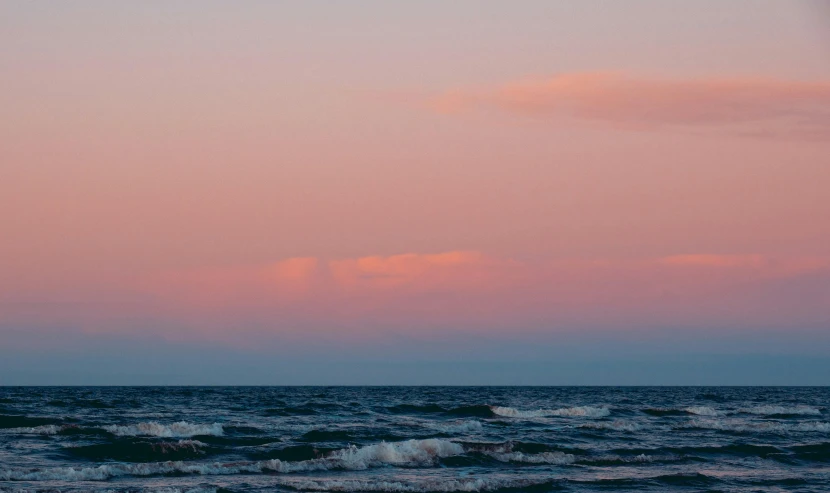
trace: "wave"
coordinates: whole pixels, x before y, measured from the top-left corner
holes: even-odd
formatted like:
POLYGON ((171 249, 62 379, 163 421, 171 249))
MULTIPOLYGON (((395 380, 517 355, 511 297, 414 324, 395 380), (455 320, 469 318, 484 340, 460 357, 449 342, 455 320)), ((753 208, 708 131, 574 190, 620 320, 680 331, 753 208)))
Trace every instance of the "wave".
POLYGON ((642 410, 643 413, 653 416, 662 417, 697 415, 704 416, 719 416, 725 414, 725 413, 708 406, 692 406, 684 408, 647 408, 642 410))
POLYGON ((413 404, 402 404, 388 407, 385 409, 392 413, 397 414, 420 413, 443 413, 448 411, 446 409, 436 404, 415 405, 413 404))
POLYGON ((221 436, 225 433, 223 427, 220 423, 206 424, 195 424, 184 421, 181 421, 169 424, 163 424, 156 422, 146 422, 129 425, 109 425, 101 427, 105 430, 117 436, 152 436, 166 438, 193 437, 194 436, 221 436))
POLYGON ((719 479, 699 473, 685 474, 681 473, 658 476, 650 479, 656 482, 667 485, 676 486, 704 487, 713 485, 721 482, 719 479))
POLYGON ((542 409, 534 410, 518 410, 511 407, 491 406, 492 414, 505 417, 520 418, 561 417, 580 417, 599 418, 609 416, 610 412, 609 408, 605 407, 577 406, 578 407, 563 408, 551 410, 542 409))
POLYGON ((768 405, 763 406, 745 407, 730 411, 718 410, 708 406, 692 406, 680 409, 678 408, 650 408, 642 410, 644 413, 655 416, 678 416, 689 415, 708 416, 712 417, 739 414, 749 414, 773 417, 802 416, 820 416, 822 413, 819 408, 802 405, 792 406, 768 405))
POLYGON ((579 428, 596 429, 609 430, 613 431, 634 432, 638 431, 642 428, 639 424, 629 421, 615 420, 613 421, 595 421, 584 423, 578 426, 579 428))
POLYGON ((769 416, 821 416, 821 410, 817 408, 801 405, 791 407, 774 405, 765 405, 748 408, 742 408, 737 411, 740 413, 769 416))
POLYGON ((790 422, 786 423, 771 421, 750 422, 742 420, 728 419, 724 420, 716 419, 693 419, 680 427, 682 428, 694 428, 707 429, 730 432, 745 433, 776 433, 799 432, 830 432, 830 423, 826 422, 790 422))
POLYGON ((671 454, 657 455, 649 455, 642 453, 637 455, 618 455, 614 454, 592 457, 578 458, 575 463, 579 465, 602 466, 628 465, 637 464, 666 463, 677 462, 687 460, 685 457, 671 454))
POLYGON ((771 456, 784 455, 784 451, 772 445, 758 445, 743 443, 734 443, 726 445, 712 446, 686 447, 669 449, 682 454, 693 455, 728 455, 746 457, 760 457, 765 458, 771 456))
POLYGON ((85 488, 81 490, 73 488, 69 488, 65 490, 50 488, 45 490, 41 489, 21 489, 17 488, 13 489, 5 489, 0 486, 0 493, 78 493, 230 493, 230 490, 208 486, 198 486, 181 488, 176 487, 146 488, 128 488, 124 489, 116 488, 94 489, 85 488))
POLYGON ((642 410, 643 413, 653 416, 661 417, 668 416, 685 416, 689 414, 686 410, 677 409, 671 408, 647 408, 642 410))
POLYGON ((22 415, 10 415, 0 414, 0 429, 34 427, 51 424, 59 424, 61 420, 51 418, 33 417, 22 415))
POLYGON ((685 408, 684 411, 690 414, 702 416, 719 416, 725 413, 708 406, 690 406, 692 407, 685 408))
POLYGON ((530 489, 534 491, 542 491, 556 488, 556 483, 548 479, 503 478, 435 479, 416 480, 374 481, 354 479, 332 479, 280 478, 275 482, 280 486, 300 491, 335 492, 379 492, 402 493, 426 493, 437 492, 444 493, 467 492, 492 492, 506 490, 530 489))
POLYGON ((425 439, 391 443, 383 442, 362 447, 353 446, 333 452, 323 458, 296 462, 284 462, 278 459, 258 461, 248 461, 201 463, 175 461, 138 464, 106 464, 95 467, 76 468, 68 467, 29 470, 13 469, 0 469, 0 479, 19 481, 63 480, 68 481, 100 481, 120 476, 144 476, 176 474, 229 475, 235 474, 272 472, 283 473, 319 471, 340 469, 359 470, 388 465, 411 467, 433 465, 438 458, 464 454, 464 448, 457 443, 439 439, 425 439))
POLYGON ((611 490, 620 487, 628 489, 645 490, 655 483, 668 486, 695 487, 705 487, 714 485, 722 482, 717 478, 699 473, 686 474, 684 473, 676 473, 649 477, 604 479, 582 480, 570 479, 566 482, 577 485, 589 485, 611 490))
POLYGON ((502 453, 494 452, 490 452, 485 454, 500 462, 511 463, 543 464, 556 465, 567 465, 572 464, 577 460, 574 455, 561 452, 544 452, 537 454, 527 454, 523 452, 506 452, 502 453))
POLYGON ((52 435, 55 435, 70 427, 76 427, 76 425, 60 425, 48 424, 50 425, 45 425, 30 427, 10 428, 9 431, 13 433, 20 434, 52 435))
POLYGON ((494 417, 495 415, 492 406, 486 405, 473 405, 469 406, 463 406, 451 409, 445 412, 446 414, 458 416, 480 417, 487 418, 494 417))
POLYGON ((448 422, 433 422, 425 423, 426 427, 445 433, 453 434, 456 433, 469 433, 482 431, 483 425, 480 421, 472 420, 460 420, 462 421, 448 422))
POLYGON ((290 445, 275 449, 265 450, 259 447, 252 447, 245 455, 254 460, 263 460, 278 459, 284 462, 299 462, 323 458, 329 454, 338 450, 337 448, 330 448, 313 445, 290 445))
POLYGON ((420 466, 433 464, 437 458, 463 454, 465 450, 460 444, 446 440, 438 439, 425 439, 423 440, 409 440, 402 442, 383 442, 358 448, 354 446, 334 452, 323 460, 330 461, 338 468, 354 470, 360 470, 379 465, 420 466))
POLYGON ((121 440, 114 443, 109 443, 77 446, 64 448, 63 451, 73 456, 94 460, 112 460, 136 462, 149 462, 169 460, 179 460, 199 458, 206 454, 208 445, 196 440, 189 440, 174 442, 156 442, 121 440))
POLYGON ((85 408, 102 409, 109 409, 117 407, 112 403, 106 402, 100 399, 73 399, 68 401, 60 400, 52 400, 46 403, 47 405, 55 407, 85 408))
POLYGON ((477 453, 492 458, 499 462, 510 463, 540 464, 559 465, 566 465, 574 463, 576 458, 573 454, 549 449, 549 447, 543 445, 539 446, 533 446, 537 444, 518 444, 511 442, 503 443, 467 443, 464 448, 465 452, 470 452, 477 453))
POLYGON ((96 460, 114 460, 138 462, 149 462, 167 460, 179 460, 197 458, 206 454, 207 444, 194 440, 180 440, 176 442, 145 442, 122 441, 111 443, 76 446, 63 449, 66 453, 79 457, 96 460))
POLYGON ((315 430, 317 429, 306 432, 297 440, 307 442, 347 442, 355 439, 355 436, 347 431, 339 430, 315 430))
POLYGON ((296 416, 305 416, 316 415, 318 414, 317 410, 304 407, 283 407, 279 408, 269 408, 260 412, 266 416, 281 416, 285 417, 296 416))
POLYGON ((790 448, 798 458, 808 460, 823 462, 830 462, 830 443, 825 442, 821 443, 802 445, 792 446, 790 448))
MULTIPOLYGON (((210 463, 174 461, 139 463, 115 463, 83 468, 63 467, 40 469, 0 469, 0 480, 13 481, 101 481, 121 476, 147 476, 177 474, 228 475, 247 473, 291 473, 336 470, 350 470, 355 471, 384 466, 411 467, 425 467, 437 465, 439 459, 458 456, 471 452, 479 453, 501 462, 514 463, 565 465, 575 462, 575 455, 557 451, 547 451, 535 454, 515 449, 512 443, 498 444, 473 444, 465 445, 447 440, 433 438, 398 442, 383 442, 362 447, 352 446, 331 452, 320 458, 289 462, 278 459, 253 461, 217 462, 210 463)), ((200 453, 205 444, 195 441, 181 441, 164 445, 154 451, 200 453)))

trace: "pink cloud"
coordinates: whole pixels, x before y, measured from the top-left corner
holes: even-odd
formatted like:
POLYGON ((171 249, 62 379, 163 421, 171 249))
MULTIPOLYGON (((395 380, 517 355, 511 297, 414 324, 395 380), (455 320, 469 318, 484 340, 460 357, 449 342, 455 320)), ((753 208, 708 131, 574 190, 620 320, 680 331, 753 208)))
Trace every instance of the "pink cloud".
POLYGON ((826 138, 830 133, 830 81, 810 82, 755 78, 722 78, 668 79, 636 77, 618 73, 573 73, 544 78, 529 78, 504 84, 500 87, 454 90, 429 100, 427 106, 440 113, 455 113, 472 109, 496 109, 509 113, 545 118, 571 117, 604 122, 630 128, 684 127, 690 129, 717 128, 750 135, 776 135, 805 138, 826 138))
POLYGON ((363 289, 475 289, 485 287, 488 282, 493 281, 503 268, 519 266, 515 261, 492 258, 476 251, 453 251, 435 254, 405 254, 382 257, 374 256, 329 261, 329 268, 333 280, 338 287, 348 290, 363 289))
POLYGON ((276 336, 283 340, 340 340, 351 343, 385 337, 386 332, 413 332, 428 338, 445 330, 495 335, 588 330, 614 332, 637 327, 652 331, 672 327, 714 327, 765 328, 786 331, 793 327, 819 327, 828 320, 826 307, 830 299, 830 257, 780 257, 756 254, 685 254, 648 258, 582 258, 518 261, 469 250, 331 259, 305 257, 285 259, 259 265, 200 268, 151 274, 137 285, 120 287, 119 304, 81 303, 43 307, 0 304, 0 321, 39 330, 59 324, 90 333, 151 332, 172 340, 209 340, 225 344, 256 346, 259 339, 276 336))
POLYGON ((759 268, 767 264, 767 258, 762 255, 726 255, 704 254, 691 254, 687 255, 677 255, 664 257, 659 259, 658 263, 670 266, 691 267, 715 267, 719 268, 742 267, 759 268))
POLYGON ((313 321, 321 326, 350 320, 354 322, 431 324, 450 321, 479 325, 501 320, 533 319, 563 326, 581 320, 609 317, 605 322, 614 326, 616 317, 647 320, 674 310, 688 318, 699 315, 686 313, 686 307, 717 304, 761 284, 781 279, 800 278, 830 269, 830 260, 823 258, 783 258, 755 255, 688 254, 638 259, 567 259, 550 262, 525 263, 472 251, 455 251, 433 254, 407 254, 323 260, 312 258, 293 258, 266 265, 219 269, 202 269, 153 276, 145 288, 163 302, 180 311, 196 315, 207 312, 255 315, 276 320, 313 321))
POLYGON ((308 296, 312 289, 319 273, 319 259, 309 257, 284 259, 274 263, 260 266, 237 266, 218 268, 205 268, 157 273, 147 277, 141 284, 143 290, 165 300, 169 300, 188 305, 217 307, 228 305, 283 304, 295 302, 308 296))

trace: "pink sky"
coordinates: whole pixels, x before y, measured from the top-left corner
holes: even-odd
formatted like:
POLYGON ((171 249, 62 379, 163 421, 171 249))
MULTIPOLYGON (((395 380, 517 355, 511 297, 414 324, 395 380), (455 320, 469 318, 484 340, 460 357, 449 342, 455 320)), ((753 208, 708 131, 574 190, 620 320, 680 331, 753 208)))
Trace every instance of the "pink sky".
POLYGON ((622 334, 723 329, 729 333, 830 331, 830 45, 828 12, 809 2, 636 2, 632 4, 528 2, 394 4, 360 1, 349 7, 310 2, 119 4, 104 2, 4 4, 0 11, 0 341, 10 347, 27 335, 70 327, 85 333, 239 345, 239 331, 303 340, 326 337, 357 345, 399 332, 425 337, 450 332, 529 338, 560 333, 622 334))

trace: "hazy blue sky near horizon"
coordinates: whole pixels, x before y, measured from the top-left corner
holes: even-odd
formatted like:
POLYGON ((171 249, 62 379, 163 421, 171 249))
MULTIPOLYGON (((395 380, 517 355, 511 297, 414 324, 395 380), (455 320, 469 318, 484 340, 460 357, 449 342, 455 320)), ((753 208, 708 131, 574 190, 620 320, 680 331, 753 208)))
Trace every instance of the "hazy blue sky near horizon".
POLYGON ((7 2, 0 4, 0 360, 0 384, 736 384, 830 385, 830 31, 830 1, 421 1, 417 2, 229 1, 82 2, 7 2))

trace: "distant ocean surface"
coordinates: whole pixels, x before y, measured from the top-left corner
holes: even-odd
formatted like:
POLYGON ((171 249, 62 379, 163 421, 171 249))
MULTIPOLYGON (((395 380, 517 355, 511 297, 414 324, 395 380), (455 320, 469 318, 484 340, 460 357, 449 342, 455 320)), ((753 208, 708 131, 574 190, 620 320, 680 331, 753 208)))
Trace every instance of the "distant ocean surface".
POLYGON ((0 387, 0 491, 144 491, 426 492, 615 491, 830 492, 830 388, 780 388, 434 387, 0 387))

